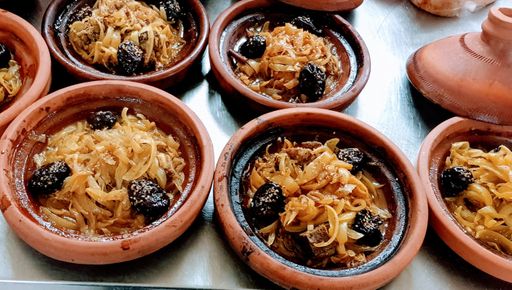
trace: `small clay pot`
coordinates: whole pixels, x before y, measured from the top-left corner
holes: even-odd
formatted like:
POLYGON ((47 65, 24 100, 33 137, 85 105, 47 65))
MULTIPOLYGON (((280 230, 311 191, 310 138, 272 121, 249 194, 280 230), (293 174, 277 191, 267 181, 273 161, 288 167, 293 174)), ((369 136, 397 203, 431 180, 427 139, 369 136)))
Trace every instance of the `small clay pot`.
POLYGON ((421 246, 425 235, 428 217, 426 199, 418 177, 414 169, 403 153, 384 136, 369 126, 349 116, 328 110, 312 108, 292 108, 277 111, 263 115, 241 127, 228 142, 218 160, 214 181, 215 214, 229 244, 244 262, 257 272, 279 285, 288 288, 311 289, 375 289, 389 282, 401 272, 412 260, 421 246), (385 186, 384 193, 392 216, 381 246, 376 255, 372 255, 367 263, 353 268, 343 269, 316 269, 292 262, 270 249, 257 235, 254 227, 242 209, 244 175, 249 165, 265 149, 268 144, 283 136, 294 139, 309 141, 338 137, 344 143, 361 149, 377 167, 367 167, 379 182, 385 186))
POLYGON ((146 72, 140 75, 128 76, 115 75, 85 62, 73 49, 68 39, 66 31, 72 17, 72 15, 87 5, 92 7, 96 1, 94 0, 80 0, 76 1, 66 0, 57 0, 50 3, 44 15, 41 29, 44 38, 47 43, 53 57, 69 72, 77 79, 81 81, 96 80, 126 80, 149 84, 161 88, 166 88, 178 84, 186 77, 188 72, 194 63, 202 56, 206 46, 209 29, 208 17, 205 9, 199 0, 184 0, 184 6, 187 10, 187 16, 182 19, 185 29, 184 38, 187 43, 179 53, 176 62, 161 70, 146 72))
POLYGON ((480 147, 490 150, 504 144, 510 148, 512 144, 512 127, 491 124, 458 117, 454 117, 444 122, 431 131, 424 141, 419 152, 417 167, 421 181, 426 192, 430 210, 430 223, 443 241, 454 251, 465 260, 481 270, 505 281, 512 282, 512 258, 496 252, 474 238, 463 229, 448 210, 440 188, 439 177, 445 166, 445 162, 452 144, 461 141, 469 141, 472 147, 480 147))
POLYGON ((410 56, 407 62, 407 73, 410 81, 427 99, 458 115, 492 123, 505 124, 512 124, 512 97, 512 83, 510 79, 512 72, 512 14, 512 8, 495 8, 490 9, 488 17, 482 24, 483 31, 479 33, 468 33, 450 37, 434 42, 423 47, 410 56))
POLYGON ((200 212, 207 198, 211 185, 214 167, 213 146, 205 128, 195 114, 182 102, 164 91, 144 84, 122 81, 95 81, 64 88, 49 95, 30 106, 19 115, 6 130, 0 142, 0 167, 4 173, 0 177, 0 207, 5 219, 15 233, 30 246, 45 255, 58 260, 81 264, 107 264, 127 261, 150 254, 175 240, 189 227, 200 212), (92 237, 61 230, 42 220, 39 211, 39 204, 31 198, 26 189, 26 168, 30 167, 33 156, 44 149, 44 144, 38 142, 33 136, 43 134, 50 134, 75 121, 85 119, 89 113, 104 108, 120 111, 124 107, 143 114, 165 132, 174 136, 179 140, 183 158, 187 164, 184 170, 185 176, 183 190, 178 199, 162 217, 143 228, 127 234, 110 236, 96 236, 92 237))
POLYGON ((360 36, 350 24, 339 15, 331 14, 316 14, 269 0, 245 0, 236 3, 219 15, 212 28, 209 40, 209 54, 213 73, 217 79, 220 86, 230 100, 245 107, 249 105, 255 111, 267 111, 295 107, 313 107, 337 110, 343 109, 352 103, 365 86, 370 74, 370 59, 367 47, 360 36), (228 54, 229 50, 234 48, 241 38, 245 37, 247 29, 257 24, 262 24, 266 21, 273 23, 280 23, 292 20, 295 16, 311 14, 314 19, 318 19, 325 23, 323 35, 332 42, 340 58, 343 72, 336 86, 331 91, 316 102, 302 103, 292 103, 276 100, 252 90, 242 83, 234 73, 235 67, 232 61, 232 57, 228 54))
POLYGON ((29 23, 23 19, 7 11, 0 9, 0 42, 5 44, 14 56, 21 68, 20 74, 22 79, 22 87, 16 96, 10 101, 0 106, 0 133, 1 135, 7 126, 21 111, 41 97, 47 94, 50 88, 51 82, 51 61, 49 52, 45 42, 37 30, 29 23))
POLYGON ((440 16, 451 17, 460 15, 464 9, 471 11, 481 8, 492 3, 497 0, 411 0, 412 3, 419 8, 424 10, 430 13, 440 16))
POLYGON ((353 10, 362 4, 364 0, 318 0, 314 1, 304 0, 278 0, 287 4, 307 9, 321 11, 341 12, 353 10))

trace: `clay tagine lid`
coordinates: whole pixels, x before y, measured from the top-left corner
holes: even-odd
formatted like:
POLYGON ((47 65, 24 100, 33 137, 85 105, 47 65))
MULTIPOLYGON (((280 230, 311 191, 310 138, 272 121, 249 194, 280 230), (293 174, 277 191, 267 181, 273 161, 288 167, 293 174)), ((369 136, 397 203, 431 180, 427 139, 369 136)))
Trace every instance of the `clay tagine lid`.
POLYGON ((287 4, 305 9, 321 11, 338 12, 350 11, 356 8, 362 4, 364 0, 317 0, 313 1, 309 0, 278 0, 287 4))
POLYGON ((436 41, 421 48, 408 58, 407 67, 407 73, 410 81, 427 99, 458 115, 487 122, 511 125, 512 121, 512 90, 512 8, 496 7, 490 10, 488 17, 482 24, 482 32, 467 33, 450 37, 436 41))

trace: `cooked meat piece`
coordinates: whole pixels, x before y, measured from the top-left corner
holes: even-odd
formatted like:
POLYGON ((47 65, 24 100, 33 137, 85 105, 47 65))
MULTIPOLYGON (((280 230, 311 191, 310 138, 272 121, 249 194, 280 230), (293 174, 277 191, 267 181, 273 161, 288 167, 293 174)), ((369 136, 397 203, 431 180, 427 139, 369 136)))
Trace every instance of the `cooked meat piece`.
POLYGON ((284 151, 286 153, 293 159, 298 161, 302 165, 307 163, 311 161, 312 160, 314 156, 311 150, 309 149, 302 148, 298 148, 294 147, 296 148, 289 148, 284 151))
POLYGON ((322 146, 324 145, 320 142, 316 141, 305 141, 300 143, 300 147, 308 149, 315 149, 322 146))
POLYGON ((313 244, 325 242, 330 239, 328 232, 327 225, 323 224, 316 227, 312 230, 301 234, 306 237, 309 243, 312 255, 316 258, 322 258, 331 256, 335 254, 336 250, 337 242, 335 241, 329 245, 324 247, 317 247, 313 244))

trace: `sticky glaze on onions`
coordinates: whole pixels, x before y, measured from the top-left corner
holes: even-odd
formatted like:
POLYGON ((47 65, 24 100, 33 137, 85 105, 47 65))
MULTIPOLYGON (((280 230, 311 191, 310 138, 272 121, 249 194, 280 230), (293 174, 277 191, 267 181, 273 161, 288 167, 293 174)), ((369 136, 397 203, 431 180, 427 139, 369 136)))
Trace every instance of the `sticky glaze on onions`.
POLYGON ((171 199, 181 192, 185 176, 183 170, 186 163, 181 156, 179 140, 157 128, 156 124, 150 121, 140 114, 134 115, 128 113, 128 109, 124 107, 120 119, 111 130, 92 130, 86 121, 75 122, 49 137, 44 151, 33 157, 37 167, 59 160, 65 161, 72 170, 72 175, 65 180, 63 188, 47 197, 39 197, 41 216, 58 228, 88 235, 111 235, 127 233, 144 227, 146 223, 143 216, 134 212, 128 197, 127 186, 130 181, 142 178, 154 180, 163 188, 171 199))
POLYGON ((20 67, 18 63, 12 58, 9 62, 9 66, 5 68, 0 68, 0 104, 10 101, 13 97, 17 95, 22 86, 22 82, 20 72, 20 67))
POLYGON ((286 258, 298 263, 321 269, 346 268, 355 267, 367 262, 367 256, 377 251, 380 245, 372 247, 361 245, 356 242, 365 235, 353 230, 356 213, 366 210, 384 221, 379 230, 384 233, 391 215, 380 184, 366 171, 360 171, 354 175, 350 173, 352 165, 339 160, 335 154, 339 139, 333 138, 322 144, 318 142, 306 142, 298 143, 288 139, 278 140, 267 148, 263 155, 257 158, 250 166, 246 182, 246 187, 243 207, 250 216, 249 206, 257 189, 267 182, 272 182, 281 186, 286 199, 285 210, 280 213, 276 221, 262 228, 256 228, 259 236, 275 251, 286 258), (326 227, 328 234, 325 239, 311 245, 318 249, 335 248, 334 254, 320 258, 301 254, 303 247, 304 237, 319 227, 326 227))

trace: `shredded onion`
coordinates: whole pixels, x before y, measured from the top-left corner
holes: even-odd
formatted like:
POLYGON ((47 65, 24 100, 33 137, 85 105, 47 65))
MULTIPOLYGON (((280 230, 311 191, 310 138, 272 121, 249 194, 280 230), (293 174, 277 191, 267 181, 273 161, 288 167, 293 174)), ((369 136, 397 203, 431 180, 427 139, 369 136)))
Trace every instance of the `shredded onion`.
POLYGON ((22 86, 22 82, 20 72, 20 67, 18 63, 12 58, 9 62, 9 66, 5 68, 0 68, 0 103, 4 103, 4 102, 8 101, 17 95, 22 86))

